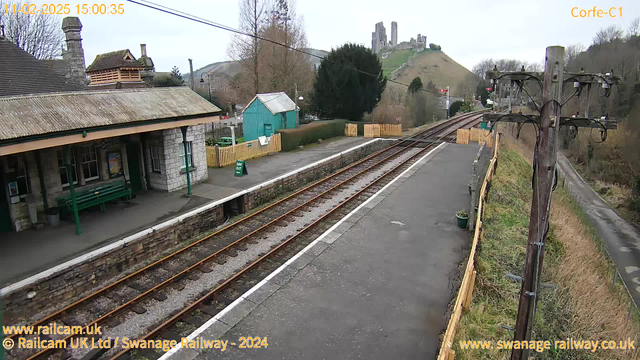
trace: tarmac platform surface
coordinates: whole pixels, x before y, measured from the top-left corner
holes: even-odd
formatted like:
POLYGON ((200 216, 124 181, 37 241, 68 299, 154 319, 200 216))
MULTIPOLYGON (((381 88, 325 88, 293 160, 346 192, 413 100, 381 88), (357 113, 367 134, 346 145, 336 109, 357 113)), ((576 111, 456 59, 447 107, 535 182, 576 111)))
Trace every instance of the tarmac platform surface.
POLYGON ((191 338, 230 340, 226 352, 214 349, 199 352, 192 349, 176 349, 164 355, 162 359, 341 359, 354 358, 377 359, 434 359, 439 347, 439 335, 446 326, 448 304, 454 298, 459 277, 458 265, 467 255, 470 242, 470 233, 457 227, 455 212, 469 207, 470 199, 468 189, 473 161, 478 150, 476 145, 443 144, 410 170, 315 241, 300 254, 248 292, 194 333, 191 338), (268 337, 267 349, 239 349, 240 336, 268 337))
POLYGON ((12 284, 71 260, 114 243, 128 236, 217 200, 223 199, 246 189, 362 144, 373 140, 369 138, 357 137, 338 137, 319 144, 307 145, 304 150, 279 153, 246 161, 249 173, 243 177, 233 177, 234 167, 218 168, 209 168, 209 179, 205 182, 193 186, 191 198, 185 198, 186 188, 169 193, 155 190, 141 191, 130 203, 120 202, 107 204, 104 214, 96 208, 81 214, 80 221, 83 233, 75 236, 75 224, 70 221, 61 221, 59 226, 42 229, 0 234, 0 287, 12 284))

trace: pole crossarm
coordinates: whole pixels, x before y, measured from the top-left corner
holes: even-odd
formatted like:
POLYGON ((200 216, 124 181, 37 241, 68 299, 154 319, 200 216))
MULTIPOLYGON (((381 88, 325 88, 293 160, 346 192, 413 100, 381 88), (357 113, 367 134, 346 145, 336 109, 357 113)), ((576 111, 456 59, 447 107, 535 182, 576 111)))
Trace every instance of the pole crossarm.
POLYGON ((565 83, 573 81, 574 82, 579 82, 583 84, 596 84, 594 83, 607 84, 608 86, 615 85, 620 85, 622 82, 620 77, 614 75, 613 71, 610 73, 586 73, 582 72, 576 73, 565 73, 565 83))
MULTIPOLYGON (((590 118, 578 117, 560 117, 560 123, 561 127, 564 126, 605 129, 609 130, 612 129, 617 129, 617 120, 613 119, 590 118)), ((499 122, 524 123, 534 121, 535 123, 540 124, 540 115, 524 115, 520 113, 485 113, 482 120, 486 122, 491 121, 492 123, 499 122)))

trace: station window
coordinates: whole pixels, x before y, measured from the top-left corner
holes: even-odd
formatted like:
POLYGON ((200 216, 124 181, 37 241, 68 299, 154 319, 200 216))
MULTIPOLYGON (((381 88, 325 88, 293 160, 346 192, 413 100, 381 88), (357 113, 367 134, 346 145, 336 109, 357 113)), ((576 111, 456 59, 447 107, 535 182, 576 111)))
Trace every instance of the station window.
MULTIPOLYGON (((151 147, 150 145, 150 151, 151 161, 152 171, 155 172, 160 173, 161 171, 161 164, 163 156, 161 147, 152 145, 151 147)), ((183 157, 181 161, 184 161, 183 157)))
MULTIPOLYGON (((28 174, 27 169, 27 164, 24 156, 11 156, 8 159, 9 170, 15 171, 15 182, 17 186, 17 192, 10 195, 19 195, 21 199, 31 192, 29 184, 28 174)), ((15 187, 14 190, 9 191, 15 191, 15 187)))
MULTIPOLYGON (((62 150, 58 150, 57 153, 59 171, 62 187, 69 187, 69 182, 67 169, 64 163, 64 158, 62 150)), ((71 150, 71 163, 73 171, 72 173, 74 185, 78 183, 77 178, 77 172, 76 165, 75 152, 71 150)))
MULTIPOLYGON (((180 153, 181 169, 185 169, 186 168, 185 163, 185 148, 184 143, 180 143, 179 145, 180 153)), ((188 157, 189 167, 192 167, 193 162, 192 149, 192 142, 187 142, 187 153, 188 157)))
POLYGON ((82 169, 85 181, 95 180, 99 178, 98 157, 94 146, 90 144, 81 146, 80 150, 81 158, 82 169))

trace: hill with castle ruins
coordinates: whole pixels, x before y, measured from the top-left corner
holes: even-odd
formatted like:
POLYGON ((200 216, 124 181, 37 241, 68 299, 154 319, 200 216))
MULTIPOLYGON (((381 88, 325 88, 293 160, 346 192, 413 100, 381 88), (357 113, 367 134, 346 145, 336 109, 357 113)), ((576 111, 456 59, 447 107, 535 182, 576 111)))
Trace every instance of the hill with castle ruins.
MULTIPOLYGON (((388 40, 385 26, 382 21, 375 24, 375 29, 372 33, 372 42, 371 47, 372 51, 380 56, 384 75, 393 80, 408 84, 416 77, 420 77, 424 85, 430 81, 438 88, 443 89, 450 85, 450 90, 453 95, 459 92, 457 88, 475 75, 444 53, 438 45, 428 44, 426 35, 418 34, 416 38, 411 37, 409 41, 398 42, 398 25, 395 21, 391 23, 391 40, 388 40)), ((389 83, 388 88, 402 87, 400 84, 389 83)))

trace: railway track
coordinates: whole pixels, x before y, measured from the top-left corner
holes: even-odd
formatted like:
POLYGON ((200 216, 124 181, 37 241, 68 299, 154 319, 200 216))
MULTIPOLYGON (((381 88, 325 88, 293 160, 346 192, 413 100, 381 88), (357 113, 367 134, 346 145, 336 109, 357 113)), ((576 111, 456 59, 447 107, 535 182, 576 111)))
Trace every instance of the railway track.
MULTIPOLYGON (((110 285, 36 322, 32 326, 44 325, 53 322, 61 325, 90 327, 97 324, 103 328, 102 338, 128 336, 132 338, 178 340, 204 323, 282 264, 392 179, 393 175, 404 170, 435 144, 418 140, 430 139, 438 141, 450 135, 457 129, 478 121, 478 114, 466 114, 429 128, 407 140, 402 140, 289 195, 282 199, 126 276, 110 285)), ((77 350, 43 349, 39 351, 9 353, 11 358, 24 359, 49 358, 53 359, 80 358, 88 352, 77 350)), ((113 348, 104 357, 127 358, 131 355, 126 350, 117 354, 113 348)), ((163 354, 149 350, 140 355, 154 360, 163 354)), ((51 338, 69 341, 76 335, 51 338)))

